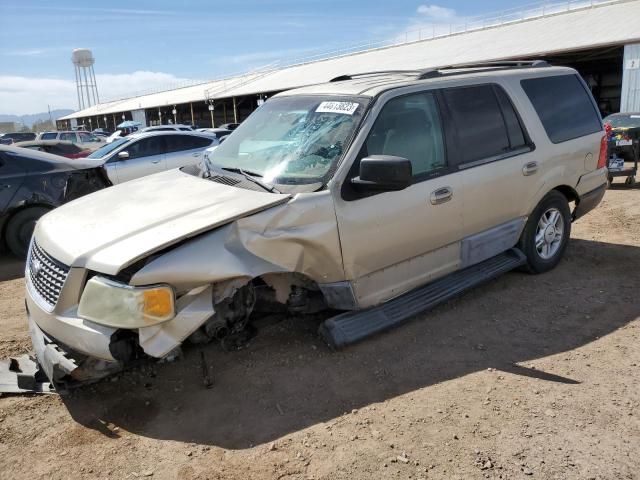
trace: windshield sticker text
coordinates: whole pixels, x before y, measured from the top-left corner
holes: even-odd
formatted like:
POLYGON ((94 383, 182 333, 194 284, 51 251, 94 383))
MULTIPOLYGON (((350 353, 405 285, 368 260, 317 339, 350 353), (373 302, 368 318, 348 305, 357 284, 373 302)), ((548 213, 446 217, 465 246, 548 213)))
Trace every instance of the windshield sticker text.
POLYGON ((317 113, 336 113, 340 114, 353 115, 359 105, 358 103, 352 102, 325 101, 320 104, 316 110, 317 113))

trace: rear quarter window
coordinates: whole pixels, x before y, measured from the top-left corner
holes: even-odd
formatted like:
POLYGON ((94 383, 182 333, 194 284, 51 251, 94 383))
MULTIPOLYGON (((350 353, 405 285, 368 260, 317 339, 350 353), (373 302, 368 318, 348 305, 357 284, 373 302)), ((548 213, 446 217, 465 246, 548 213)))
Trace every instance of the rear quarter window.
POLYGON ((535 109, 550 140, 554 143, 559 143, 601 131, 602 123, 591 96, 577 75, 563 75, 522 80, 521 85, 535 109))
POLYGON ((56 139, 57 135, 57 133, 55 132, 52 132, 48 133, 44 133, 41 135, 41 139, 44 140, 52 140, 56 139))

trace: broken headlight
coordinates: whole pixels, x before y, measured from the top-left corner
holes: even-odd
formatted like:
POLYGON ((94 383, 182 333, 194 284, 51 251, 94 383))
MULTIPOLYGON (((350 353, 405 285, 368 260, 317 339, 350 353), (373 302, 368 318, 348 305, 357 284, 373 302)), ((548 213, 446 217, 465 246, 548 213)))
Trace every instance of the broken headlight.
POLYGON ((157 285, 142 287, 134 287, 101 277, 95 276, 88 281, 82 295, 78 309, 78 316, 96 323, 112 327, 128 329, 146 327, 167 321, 175 317, 175 294, 173 288, 167 285, 157 285))

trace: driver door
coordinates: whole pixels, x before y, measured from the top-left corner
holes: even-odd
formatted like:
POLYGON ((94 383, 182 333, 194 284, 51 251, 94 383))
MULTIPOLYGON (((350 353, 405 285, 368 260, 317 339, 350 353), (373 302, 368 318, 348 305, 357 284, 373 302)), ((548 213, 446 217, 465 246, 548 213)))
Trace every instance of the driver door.
POLYGON ((364 308, 384 302, 431 280, 456 270, 459 266, 463 208, 462 175, 450 167, 446 152, 444 128, 436 94, 429 91, 417 91, 406 94, 390 93, 391 97, 380 110, 340 191, 334 195, 345 272, 355 294, 359 307, 364 308), (359 160, 368 155, 395 155, 408 159, 412 162, 413 184, 404 190, 385 192, 350 191, 350 178, 358 175, 359 160))
POLYGON ((144 138, 134 141, 114 155, 107 165, 109 176, 112 181, 114 176, 117 183, 125 182, 130 180, 166 170, 165 155, 165 143, 162 136, 157 135, 144 138), (122 152, 127 152, 129 158, 121 158, 122 152), (110 174, 115 171, 115 175, 110 174))

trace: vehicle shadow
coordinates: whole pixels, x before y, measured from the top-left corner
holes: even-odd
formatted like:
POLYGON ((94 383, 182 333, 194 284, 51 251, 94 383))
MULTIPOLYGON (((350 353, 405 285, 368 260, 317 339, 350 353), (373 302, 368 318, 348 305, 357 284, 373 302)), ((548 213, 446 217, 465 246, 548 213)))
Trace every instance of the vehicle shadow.
POLYGON ((186 348, 184 359, 174 363, 149 366, 125 373, 114 382, 108 381, 78 390, 62 399, 76 422, 113 436, 118 434, 105 427, 110 423, 124 430, 147 437, 213 445, 230 449, 241 449, 271 441, 318 423, 329 421, 347 412, 471 373, 492 368, 545 381, 575 384, 590 380, 582 377, 568 378, 557 373, 528 368, 520 363, 578 348, 621 327, 640 316, 636 289, 640 282, 640 248, 574 239, 562 264, 552 272, 536 276, 513 272, 422 315, 400 328, 337 352, 330 352, 316 336, 317 320, 289 318, 260 330, 258 336, 243 350, 226 354, 216 345, 186 348), (200 351, 204 351, 214 379, 213 389, 204 388, 200 351))
POLYGON ((0 282, 17 279, 24 276, 25 260, 15 256, 0 247, 0 282))

